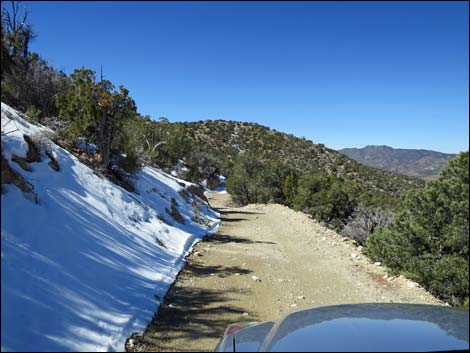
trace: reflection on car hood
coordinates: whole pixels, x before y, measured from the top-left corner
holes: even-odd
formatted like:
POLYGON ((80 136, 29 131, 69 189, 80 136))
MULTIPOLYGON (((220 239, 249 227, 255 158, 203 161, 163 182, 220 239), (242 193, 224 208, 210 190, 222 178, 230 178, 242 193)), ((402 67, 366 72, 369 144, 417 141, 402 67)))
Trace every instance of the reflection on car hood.
POLYGON ((432 351, 469 349, 469 317, 468 310, 437 306, 404 304, 353 304, 349 305, 328 306, 299 311, 288 315, 281 321, 274 325, 265 339, 261 347, 260 351, 432 351))

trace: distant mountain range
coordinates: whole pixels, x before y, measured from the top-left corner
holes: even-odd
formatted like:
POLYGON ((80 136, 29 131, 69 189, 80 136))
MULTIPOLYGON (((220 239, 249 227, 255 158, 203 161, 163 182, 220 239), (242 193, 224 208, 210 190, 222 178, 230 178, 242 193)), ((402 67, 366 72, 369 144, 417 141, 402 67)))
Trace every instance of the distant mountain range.
POLYGON ((369 145, 363 148, 345 148, 338 151, 359 162, 366 165, 384 170, 409 176, 419 177, 428 180, 435 178, 443 167, 447 164, 448 159, 457 156, 454 154, 448 154, 430 150, 416 149, 397 149, 387 146, 381 146, 369 145))

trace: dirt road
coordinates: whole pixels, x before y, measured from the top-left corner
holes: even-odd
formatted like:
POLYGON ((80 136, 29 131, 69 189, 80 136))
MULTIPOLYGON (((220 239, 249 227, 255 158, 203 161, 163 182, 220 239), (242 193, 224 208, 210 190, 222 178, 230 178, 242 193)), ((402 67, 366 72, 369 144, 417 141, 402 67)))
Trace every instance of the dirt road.
POLYGON ((289 312, 305 307, 350 303, 389 302, 440 304, 437 300, 414 283, 402 277, 387 277, 383 267, 373 264, 361 254, 361 250, 331 231, 321 226, 306 215, 279 205, 250 205, 239 208, 231 206, 229 194, 209 194, 210 205, 221 213, 222 223, 218 233, 197 244, 187 259, 187 264, 170 290, 158 313, 141 338, 134 341, 134 350, 171 351, 213 351, 228 324, 235 322, 275 320, 289 312))

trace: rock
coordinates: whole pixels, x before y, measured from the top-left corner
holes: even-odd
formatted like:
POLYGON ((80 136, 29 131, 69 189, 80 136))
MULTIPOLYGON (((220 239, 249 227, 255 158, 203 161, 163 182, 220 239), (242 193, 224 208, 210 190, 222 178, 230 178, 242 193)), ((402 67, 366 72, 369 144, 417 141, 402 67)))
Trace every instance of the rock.
POLYGON ((134 346, 134 341, 131 337, 126 343, 126 348, 128 349, 132 349, 134 346))
POLYGON ((29 165, 25 158, 17 156, 18 155, 12 154, 11 160, 19 165, 23 170, 31 172, 32 171, 33 171, 32 167, 29 165))
POLYGON ((385 274, 383 277, 383 279, 387 279, 388 278, 388 274, 385 274))
POLYGON ((353 258, 357 258, 359 256, 355 253, 351 253, 351 257, 353 258))
POLYGON ((125 349, 130 352, 135 351, 135 349, 139 344, 142 337, 142 334, 135 332, 126 340, 125 345, 125 349))
POLYGON ((294 303, 289 306, 291 307, 297 307, 297 305, 298 304, 294 303))
POLYGON ((250 315, 246 312, 245 312, 241 315, 243 316, 247 316, 250 315))
POLYGON ((235 273, 234 275, 236 276, 240 276, 240 273, 235 273))
POLYGON ((380 266, 381 264, 381 262, 374 262, 375 267, 376 266, 380 266))
POLYGON ((321 239, 323 241, 327 240, 325 239, 327 238, 323 236, 321 239))
POLYGON ((49 157, 50 161, 49 160, 48 164, 51 168, 52 169, 56 171, 60 171, 60 167, 57 161, 53 155, 53 154, 48 151, 45 152, 48 157, 49 157))

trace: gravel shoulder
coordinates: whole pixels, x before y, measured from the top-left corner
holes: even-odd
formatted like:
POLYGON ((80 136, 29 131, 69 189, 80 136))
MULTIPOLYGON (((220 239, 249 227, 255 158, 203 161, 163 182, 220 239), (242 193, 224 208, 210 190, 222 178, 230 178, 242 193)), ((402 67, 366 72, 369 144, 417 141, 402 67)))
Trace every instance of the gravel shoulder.
POLYGON ((187 263, 168 293, 158 312, 142 336, 134 339, 131 350, 140 351, 213 351, 225 329, 230 323, 275 320, 292 311, 307 307, 354 303, 402 303, 443 304, 415 283, 401 276, 395 277, 388 276, 382 266, 374 265, 362 254, 361 249, 303 214, 280 205, 250 205, 243 207, 233 207, 228 194, 213 193, 208 195, 211 206, 221 213, 222 221, 218 233, 199 242, 187 258, 187 263))

